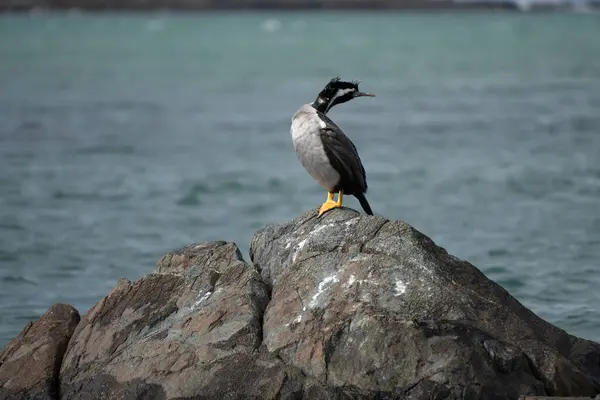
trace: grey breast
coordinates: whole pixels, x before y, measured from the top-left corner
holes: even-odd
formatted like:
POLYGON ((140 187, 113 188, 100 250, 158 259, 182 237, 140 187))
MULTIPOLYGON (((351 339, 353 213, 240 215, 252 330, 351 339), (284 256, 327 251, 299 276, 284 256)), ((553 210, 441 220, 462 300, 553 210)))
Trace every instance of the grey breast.
POLYGON ((291 134, 295 150, 301 163, 313 179, 314 179, 323 187, 331 192, 340 181, 340 175, 332 166, 323 147, 321 139, 321 131, 326 125, 319 117, 315 109, 310 104, 305 104, 292 116, 291 134))

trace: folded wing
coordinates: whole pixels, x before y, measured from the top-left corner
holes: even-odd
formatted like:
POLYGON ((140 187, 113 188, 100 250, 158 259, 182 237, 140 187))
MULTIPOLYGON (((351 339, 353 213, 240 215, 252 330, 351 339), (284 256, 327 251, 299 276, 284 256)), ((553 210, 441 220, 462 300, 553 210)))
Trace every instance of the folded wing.
POLYGON ((326 153, 331 164, 340 175, 340 181, 338 190, 343 190, 346 194, 365 193, 367 192, 366 174, 360 158, 355 146, 352 142, 341 130, 335 123, 321 113, 319 116, 325 123, 326 127, 321 129, 321 139, 326 153))

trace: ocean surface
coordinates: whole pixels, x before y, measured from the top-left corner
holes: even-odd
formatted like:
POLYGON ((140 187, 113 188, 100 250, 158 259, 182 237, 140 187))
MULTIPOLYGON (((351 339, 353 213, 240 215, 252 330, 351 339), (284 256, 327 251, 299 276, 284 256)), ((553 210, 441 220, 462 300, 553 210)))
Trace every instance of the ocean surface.
MULTIPOLYGON (((320 205, 327 195, 303 170, 294 153, 289 132, 290 118, 299 106, 311 101, 332 76, 361 80, 360 89, 378 94, 334 108, 330 114, 356 143, 368 174, 368 198, 376 214, 410 223, 453 254, 472 263, 542 317, 576 335, 600 341, 600 14, 436 13, 186 13, 38 13, 0 15, 0 347, 56 302, 72 303, 82 314, 112 289, 121 276, 134 280, 150 273, 161 254, 189 244, 212 240, 236 241, 246 258, 252 234, 264 225, 285 222, 320 205)), ((345 205, 361 210, 355 198, 345 197, 345 205)))

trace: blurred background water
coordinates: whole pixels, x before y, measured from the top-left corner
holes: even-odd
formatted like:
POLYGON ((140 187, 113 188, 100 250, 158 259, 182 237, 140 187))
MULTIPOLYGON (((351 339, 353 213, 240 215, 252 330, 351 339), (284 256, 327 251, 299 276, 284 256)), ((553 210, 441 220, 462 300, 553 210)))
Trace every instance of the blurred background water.
MULTIPOLYGON (((453 254, 471 262, 542 317, 579 336, 600 341, 600 20, 597 14, 421 13, 244 13, 174 14, 164 13, 90 15, 74 13, 0 15, 0 347, 55 302, 72 303, 83 314, 124 276, 134 280, 152 271, 155 261, 164 253, 187 244, 219 239, 237 242, 246 256, 252 232, 269 223, 281 223, 320 205, 326 195, 297 162, 289 134, 290 118, 299 106, 311 100, 332 76, 362 80, 361 89, 377 93, 376 99, 360 99, 334 109, 330 115, 349 134, 358 147, 370 180, 368 197, 376 214, 409 222, 453 254)), ((345 204, 360 210, 355 198, 347 198, 345 204)))

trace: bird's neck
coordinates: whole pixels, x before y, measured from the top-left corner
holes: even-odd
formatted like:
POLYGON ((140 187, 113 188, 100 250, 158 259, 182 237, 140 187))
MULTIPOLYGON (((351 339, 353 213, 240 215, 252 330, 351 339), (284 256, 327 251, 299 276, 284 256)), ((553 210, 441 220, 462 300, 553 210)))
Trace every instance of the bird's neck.
POLYGON ((324 99, 320 97, 316 97, 318 98, 312 103, 313 108, 317 109, 316 110, 325 114, 330 108, 330 106, 329 102, 324 99))

